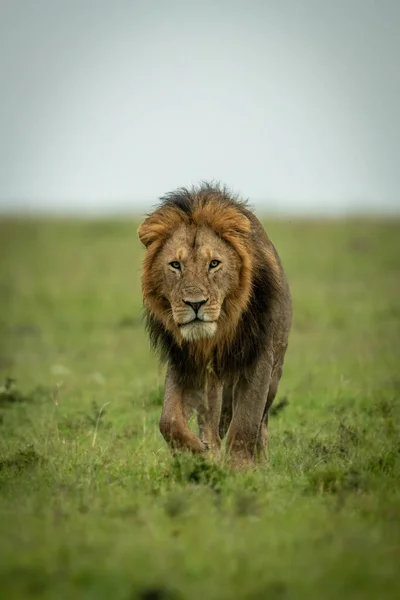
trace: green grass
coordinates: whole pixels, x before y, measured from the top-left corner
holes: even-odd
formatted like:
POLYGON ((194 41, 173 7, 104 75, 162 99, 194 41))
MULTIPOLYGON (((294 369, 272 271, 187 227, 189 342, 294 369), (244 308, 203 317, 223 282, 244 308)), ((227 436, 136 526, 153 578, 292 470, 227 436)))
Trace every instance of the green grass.
POLYGON ((0 222, 0 587, 2 598, 150 600, 175 599, 205 600, 315 598, 397 598, 399 594, 400 528, 400 222, 367 221, 335 222, 271 222, 267 228, 283 259, 291 285, 294 304, 294 323, 278 399, 286 398, 289 405, 270 420, 270 459, 268 465, 240 474, 187 456, 174 463, 158 430, 164 372, 150 352, 141 320, 140 269, 142 254, 133 222, 41 222, 20 220, 0 222))

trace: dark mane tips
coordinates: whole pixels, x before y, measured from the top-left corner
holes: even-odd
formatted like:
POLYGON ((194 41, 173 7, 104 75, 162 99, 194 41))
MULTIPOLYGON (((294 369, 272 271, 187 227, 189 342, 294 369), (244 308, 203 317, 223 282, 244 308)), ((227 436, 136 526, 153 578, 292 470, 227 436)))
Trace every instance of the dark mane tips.
POLYGON ((166 194, 160 198, 160 207, 164 208, 165 207, 177 208, 190 217, 192 213, 194 205, 194 198, 191 192, 186 188, 183 187, 166 194))
POLYGON ((218 182, 203 182, 199 185, 191 188, 182 187, 166 194, 160 198, 160 203, 159 208, 166 207, 177 208, 190 218, 196 209, 201 208, 213 202, 217 202, 223 206, 232 206, 244 214, 248 212, 252 212, 247 201, 242 199, 227 188, 218 182))

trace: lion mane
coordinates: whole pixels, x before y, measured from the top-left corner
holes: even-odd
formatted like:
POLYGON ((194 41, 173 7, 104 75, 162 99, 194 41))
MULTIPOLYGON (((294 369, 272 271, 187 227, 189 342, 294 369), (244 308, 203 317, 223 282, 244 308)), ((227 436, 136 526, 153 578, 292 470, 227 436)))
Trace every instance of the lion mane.
MULTIPOLYGON (((265 346, 265 341, 271 322, 273 310, 281 295, 287 292, 279 257, 262 227, 247 203, 220 186, 206 183, 199 188, 190 190, 182 188, 167 194, 161 198, 161 204, 139 231, 139 236, 148 250, 143 269, 143 292, 146 326, 152 347, 159 355, 162 361, 170 361, 176 366, 181 377, 202 377, 211 359, 215 373, 223 379, 241 372, 245 377, 251 377, 252 370, 265 346), (226 299, 226 325, 223 337, 219 338, 216 345, 208 349, 211 355, 201 359, 192 344, 178 340, 165 326, 159 315, 158 307, 159 283, 153 278, 152 265, 155 256, 169 236, 182 222, 188 226, 206 225, 231 245, 240 257, 242 262, 239 287, 230 299, 226 299)), ((162 304, 159 310, 165 310, 162 304)))

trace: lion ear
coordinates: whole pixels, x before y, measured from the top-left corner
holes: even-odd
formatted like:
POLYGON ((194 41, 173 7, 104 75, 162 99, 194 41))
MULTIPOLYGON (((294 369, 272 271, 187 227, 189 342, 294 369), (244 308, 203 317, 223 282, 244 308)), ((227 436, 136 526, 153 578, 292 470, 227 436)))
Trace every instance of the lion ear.
POLYGON ((239 235, 241 237, 247 237, 251 229, 251 224, 248 218, 233 208, 229 208, 220 213, 219 213, 213 224, 215 229, 219 232, 222 237, 235 235, 239 235))
POLYGON ((228 227, 242 236, 246 236, 250 233, 251 225, 250 221, 246 215, 238 213, 238 214, 232 215, 228 227))
POLYGON ((138 231, 138 236, 141 242, 146 248, 155 240, 154 233, 148 218, 139 226, 138 231))
POLYGON ((168 208, 164 208, 161 210, 156 211, 147 217, 143 223, 139 226, 138 233, 139 239, 146 248, 150 245, 155 242, 163 243, 171 233, 179 224, 183 220, 179 212, 173 209, 168 208))
POLYGON ((247 216, 240 212, 236 207, 223 205, 225 204, 215 203, 211 203, 201 206, 193 215, 195 221, 198 225, 205 224, 207 225, 223 238, 227 236, 234 236, 247 237, 251 230, 251 223, 247 216))

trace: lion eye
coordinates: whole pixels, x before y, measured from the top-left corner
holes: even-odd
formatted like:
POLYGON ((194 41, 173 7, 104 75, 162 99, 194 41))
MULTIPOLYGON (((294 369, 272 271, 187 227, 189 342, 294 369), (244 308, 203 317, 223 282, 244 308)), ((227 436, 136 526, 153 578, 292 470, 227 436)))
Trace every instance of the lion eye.
POLYGON ((209 268, 212 269, 216 268, 220 263, 221 261, 215 259, 211 261, 209 265, 209 268))
POLYGON ((177 270, 180 270, 181 268, 181 266, 179 262, 177 261, 173 261, 169 263, 171 267, 177 270))

